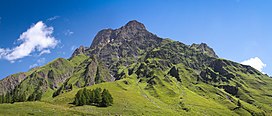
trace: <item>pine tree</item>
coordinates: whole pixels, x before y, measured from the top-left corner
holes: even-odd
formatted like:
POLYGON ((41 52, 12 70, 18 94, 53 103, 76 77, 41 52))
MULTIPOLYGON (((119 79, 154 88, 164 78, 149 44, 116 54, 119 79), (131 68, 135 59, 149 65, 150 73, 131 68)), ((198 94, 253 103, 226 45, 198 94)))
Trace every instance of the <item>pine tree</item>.
POLYGON ((59 95, 63 89, 64 88, 63 85, 61 87, 57 89, 58 90, 53 93, 53 97, 55 97, 59 95))
POLYGON ((13 103, 12 97, 10 93, 7 93, 5 97, 5 103, 13 103))
POLYGON ((13 97, 13 101, 16 102, 20 101, 20 97, 22 96, 18 95, 19 93, 18 92, 14 92, 13 97))
POLYGON ((94 104, 95 102, 95 97, 94 90, 90 90, 90 100, 89 98, 90 104, 94 104))
POLYGON ((27 101, 35 101, 35 94, 33 93, 28 97, 27 101))
POLYGON ((79 106, 80 102, 79 97, 80 99, 80 92, 78 91, 75 97, 74 105, 75 104, 77 106, 79 106))
POLYGON ((84 94, 84 90, 79 90, 76 95, 75 98, 74 104, 78 106, 82 106, 87 104, 87 99, 85 95, 84 94))
POLYGON ((111 95, 107 89, 104 89, 102 93, 102 100, 100 106, 106 107, 112 105, 113 101, 113 99, 111 95))
POLYGON ((100 74, 99 68, 97 67, 96 75, 94 80, 96 84, 104 82, 100 74))
POLYGON ((84 104, 88 105, 92 104, 90 102, 90 91, 85 88, 83 90, 83 94, 85 98, 85 102, 87 102, 84 104))
POLYGON ((37 91, 36 94, 35 102, 36 101, 40 101, 42 97, 42 92, 41 91, 37 91))
POLYGON ((0 96, 2 97, 2 103, 6 103, 5 95, 0 96))
POLYGON ((21 96, 20 94, 18 101, 21 102, 25 102, 26 100, 26 94, 24 92, 21 96))
POLYGON ((87 101, 87 100, 84 94, 81 94, 80 99, 79 105, 81 106, 86 105, 87 101))
POLYGON ((2 95, 0 95, 0 102, 2 105, 3 102, 2 95))
POLYGON ((94 103, 98 105, 102 102, 101 92, 101 88, 96 88, 94 91, 94 103))
POLYGON ((85 105, 83 103, 83 99, 82 94, 83 96, 83 90, 79 90, 78 93, 78 101, 79 101, 78 105, 80 106, 85 105))

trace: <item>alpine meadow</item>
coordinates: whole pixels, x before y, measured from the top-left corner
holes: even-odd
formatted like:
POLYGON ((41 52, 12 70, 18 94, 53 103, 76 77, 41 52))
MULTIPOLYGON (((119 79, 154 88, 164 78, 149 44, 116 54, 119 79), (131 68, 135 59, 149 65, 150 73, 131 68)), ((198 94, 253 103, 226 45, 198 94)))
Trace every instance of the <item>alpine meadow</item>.
MULTIPOLYGON (((187 45, 167 38, 163 39, 149 32, 142 23, 134 20, 117 29, 105 29, 100 31, 95 37, 90 47, 82 47, 77 48, 69 59, 58 58, 44 66, 35 68, 23 73, 14 74, 3 79, 0 83, 1 102, 0 109, 0 114, 13 115, 19 114, 26 115, 133 115, 267 115, 271 114, 272 110, 271 106, 272 102, 272 86, 271 88, 272 79, 268 76, 249 66, 220 58, 216 54, 206 43, 187 45), (103 105, 109 107, 99 107, 99 101, 97 105, 83 105, 87 102, 80 103, 74 98, 84 91, 90 91, 89 94, 92 94, 90 89, 97 90, 99 87, 98 94, 101 94, 103 89, 111 94, 113 101, 112 105, 103 105)), ((83 95, 85 99, 92 99, 83 95)))

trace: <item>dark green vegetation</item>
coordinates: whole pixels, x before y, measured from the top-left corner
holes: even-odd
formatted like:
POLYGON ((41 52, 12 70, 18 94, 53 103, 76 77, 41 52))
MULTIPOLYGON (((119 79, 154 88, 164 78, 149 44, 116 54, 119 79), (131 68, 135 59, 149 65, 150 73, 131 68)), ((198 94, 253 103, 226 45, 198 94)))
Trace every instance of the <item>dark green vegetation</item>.
POLYGON ((0 81, 0 94, 5 97, 0 98, 5 101, 16 98, 21 99, 20 101, 32 101, 37 100, 40 102, 16 102, 13 104, 4 104, 0 105, 0 114, 15 115, 13 109, 18 109, 15 113, 25 114, 44 115, 65 112, 66 115, 126 115, 271 115, 272 111, 272 80, 269 76, 262 73, 251 67, 227 60, 219 58, 212 49, 203 43, 199 44, 187 45, 173 40, 160 38, 146 30, 143 24, 136 21, 132 21, 118 29, 106 29, 99 32, 94 39, 91 47, 79 47, 73 54, 71 58, 67 59, 59 58, 42 67, 38 67, 27 72, 12 75, 0 81), (102 98, 108 94, 95 88, 103 88, 108 90, 114 100, 112 104, 107 101, 112 101, 108 97, 102 98), (96 93, 102 96, 90 97, 96 93), (104 106, 113 105, 110 107, 97 107, 96 106, 104 106), (86 95, 90 100, 80 100, 87 99, 86 95), (69 104, 74 102, 77 105, 69 104), (99 92, 90 92, 90 90, 99 92))
POLYGON ((111 95, 107 89, 102 90, 101 88, 97 88, 93 90, 88 90, 85 88, 83 89, 78 91, 76 95, 75 94, 75 99, 73 103, 78 106, 89 105, 99 106, 103 107, 107 107, 113 104, 113 99, 111 95))

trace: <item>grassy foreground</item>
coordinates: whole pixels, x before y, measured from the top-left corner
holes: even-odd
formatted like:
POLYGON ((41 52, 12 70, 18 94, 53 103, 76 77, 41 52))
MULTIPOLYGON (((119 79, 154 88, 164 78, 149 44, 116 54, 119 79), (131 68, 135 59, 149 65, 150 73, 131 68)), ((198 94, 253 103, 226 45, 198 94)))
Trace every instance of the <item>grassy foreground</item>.
POLYGON ((203 97, 184 87, 181 88, 177 86, 164 83, 165 87, 156 86, 155 90, 156 89, 158 96, 154 96, 150 89, 145 89, 146 83, 139 83, 131 78, 127 78, 115 82, 111 82, 103 83, 92 86, 87 88, 91 89, 99 87, 108 89, 112 95, 114 99, 114 103, 112 106, 104 108, 103 107, 87 106, 81 106, 77 107, 71 104, 73 100, 76 93, 79 89, 74 89, 73 91, 62 94, 54 98, 48 99, 44 99, 40 102, 28 102, 9 104, 0 104, 0 115, 62 115, 238 115, 226 107, 212 100, 203 97), (169 90, 163 90, 163 88, 172 88, 169 90), (169 92, 173 90, 173 94, 169 92))

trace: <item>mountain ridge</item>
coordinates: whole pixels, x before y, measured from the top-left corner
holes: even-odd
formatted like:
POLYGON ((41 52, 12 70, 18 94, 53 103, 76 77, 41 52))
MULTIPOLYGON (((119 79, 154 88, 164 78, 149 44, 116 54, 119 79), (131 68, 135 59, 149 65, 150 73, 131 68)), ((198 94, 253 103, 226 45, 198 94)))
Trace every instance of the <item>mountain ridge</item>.
MULTIPOLYGON (((221 110, 212 107, 211 111, 206 112, 206 115, 218 114, 222 116, 225 112, 230 115, 268 115, 272 112, 271 105, 272 95, 269 94, 272 90, 270 86, 272 79, 268 76, 249 66, 243 65, 232 61, 219 58, 211 47, 204 43, 188 45, 180 42, 169 39, 163 39, 148 31, 144 25, 136 20, 132 20, 125 25, 117 29, 106 29, 99 31, 93 40, 92 44, 88 47, 81 46, 77 48, 69 59, 58 58, 43 66, 33 69, 28 72, 22 73, 8 77, 0 81, 0 95, 5 96, 12 96, 11 102, 36 101, 36 100, 57 105, 69 106, 74 95, 78 90, 85 87, 89 88, 100 87, 109 89, 113 93, 113 97, 117 102, 111 108, 116 108, 112 113, 117 110, 120 114, 120 109, 127 108, 134 108, 138 111, 131 110, 135 112, 147 113, 139 110, 146 106, 142 105, 147 103, 147 109, 155 110, 159 109, 165 112, 170 112, 176 115, 179 115, 191 113, 195 115, 204 113, 206 106, 202 102, 216 106, 221 108, 221 110), (122 104, 125 98, 133 101, 125 101, 129 106, 122 104), (133 102, 134 98, 140 99, 140 104, 133 102), (127 97, 129 93, 134 96, 127 97), (166 110, 158 108, 160 107, 165 108, 166 110), (191 100, 191 98, 201 100, 191 100), (132 107, 135 105, 139 107, 132 107)), ((95 109, 99 111, 102 109, 95 109)), ((130 113, 130 111, 125 112, 130 113)))

